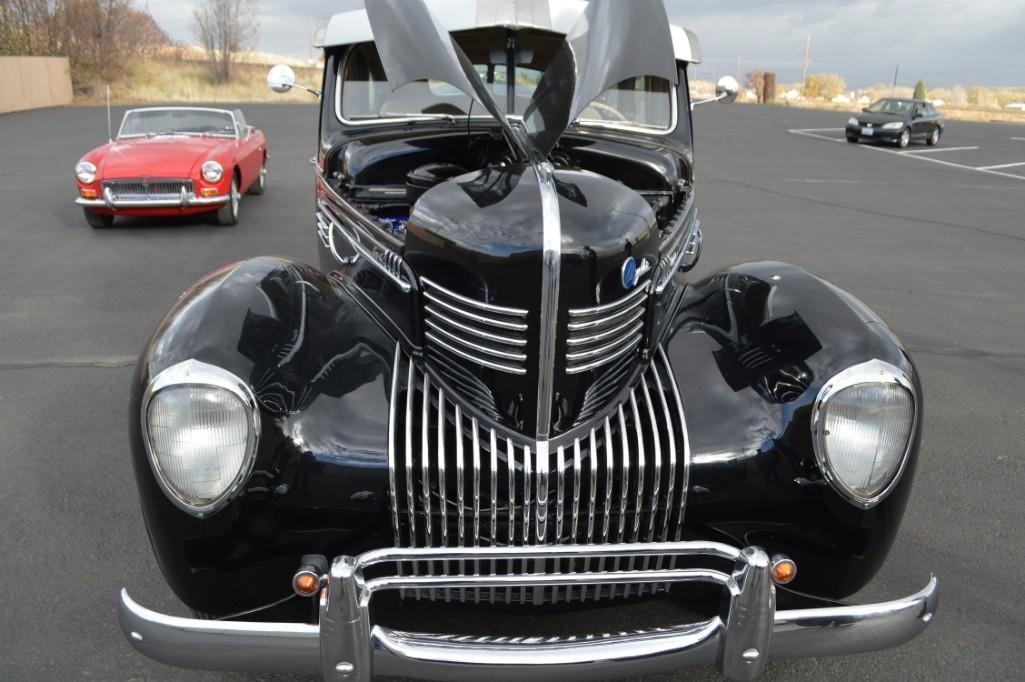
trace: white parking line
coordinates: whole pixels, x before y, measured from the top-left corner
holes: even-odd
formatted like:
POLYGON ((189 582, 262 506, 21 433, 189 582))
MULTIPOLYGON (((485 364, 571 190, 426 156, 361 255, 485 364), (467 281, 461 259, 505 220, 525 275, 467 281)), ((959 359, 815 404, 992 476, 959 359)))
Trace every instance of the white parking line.
POLYGON ((1011 137, 1012 140, 1021 141, 1025 141, 1025 137, 1011 137))
MULTIPOLYGON (((873 145, 858 144, 858 148, 870 151, 882 152, 916 160, 935 163, 955 168, 1001 177, 1025 181, 1025 176, 1002 172, 992 167, 978 167, 946 161, 918 154, 910 154, 905 151, 897 149, 889 149, 873 145)), ((835 131, 844 129, 832 128, 834 129, 788 129, 788 133, 833 142, 846 142, 844 138, 839 139, 817 134, 821 130, 835 131)), ((942 148, 948 151, 953 151, 953 148, 942 148)), ((1025 140, 1025 138, 1011 138, 1016 139, 1025 140)))
POLYGON ((1005 168, 1009 168, 1019 166, 1025 166, 1025 162, 1017 162, 1015 163, 1011 163, 981 167, 978 167, 977 170, 991 170, 1005 168))
POLYGON ((964 147, 945 147, 941 148, 937 147, 925 149, 911 150, 905 150, 899 153, 906 154, 919 154, 970 150, 978 150, 979 146, 966 146, 964 147))

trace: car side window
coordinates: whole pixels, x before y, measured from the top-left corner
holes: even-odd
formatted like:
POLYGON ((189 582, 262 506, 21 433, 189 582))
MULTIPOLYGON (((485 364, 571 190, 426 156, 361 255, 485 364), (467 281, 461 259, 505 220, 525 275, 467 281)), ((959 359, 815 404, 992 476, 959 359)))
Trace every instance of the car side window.
POLYGON ((249 132, 248 125, 242 112, 240 109, 234 110, 234 114, 239 131, 240 137, 244 138, 248 137, 249 132))

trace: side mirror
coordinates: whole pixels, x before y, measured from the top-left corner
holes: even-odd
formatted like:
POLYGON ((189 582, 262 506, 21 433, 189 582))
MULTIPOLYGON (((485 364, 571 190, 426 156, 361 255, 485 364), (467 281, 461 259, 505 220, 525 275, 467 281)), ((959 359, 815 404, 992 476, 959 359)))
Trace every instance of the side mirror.
POLYGON ((718 82, 716 88, 716 99, 724 104, 729 104, 734 102, 738 95, 740 88, 738 81, 732 76, 727 75, 721 78, 718 82))
POLYGON ((272 67, 267 74, 267 85, 273 91, 279 93, 287 93, 295 84, 296 79, 293 69, 287 65, 281 64, 272 67))
POLYGON ((724 76, 718 81, 714 98, 693 102, 691 106, 692 111, 696 107, 715 102, 720 102, 724 104, 729 104, 734 102, 738 95, 740 88, 738 81, 733 76, 724 76))

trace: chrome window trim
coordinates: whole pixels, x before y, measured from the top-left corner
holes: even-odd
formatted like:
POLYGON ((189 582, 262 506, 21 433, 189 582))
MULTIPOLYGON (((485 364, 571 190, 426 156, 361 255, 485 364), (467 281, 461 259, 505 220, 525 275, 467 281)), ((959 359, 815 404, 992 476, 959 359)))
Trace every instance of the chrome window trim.
POLYGON ((901 480, 908 461, 917 430, 920 412, 917 395, 910 376, 898 367, 879 359, 874 359, 845 368, 827 381, 819 391, 814 402, 811 419, 813 446, 818 466, 824 478, 840 495, 853 504, 863 509, 870 509, 887 497, 901 480), (825 446, 826 435, 823 421, 828 401, 839 392, 852 387, 866 384, 896 384, 908 391, 912 402, 912 422, 907 443, 891 479, 881 491, 867 498, 851 490, 833 470, 825 446))
MULTIPOLYGON (((342 96, 344 84, 343 76, 352 52, 351 47, 346 53, 336 73, 334 112, 338 121, 344 125, 357 127, 374 126, 382 126, 427 121, 453 122, 470 120, 483 121, 493 120, 492 115, 453 115, 451 119, 428 115, 414 115, 381 117, 369 119, 350 119, 345 117, 342 110, 342 96)), ((679 124, 679 85, 672 85, 669 93, 670 103, 670 123, 668 128, 654 128, 642 126, 609 122, 582 120, 573 121, 568 130, 574 128, 591 128, 608 130, 616 132, 631 132, 654 136, 668 136, 675 132, 679 124)), ((506 114, 512 120, 522 120, 522 117, 516 114, 506 114)), ((475 102, 475 98, 469 98, 475 102)))
POLYGON ((141 433, 148 460, 158 485, 171 502, 181 510, 198 518, 205 518, 221 509, 238 494, 252 470, 259 441, 261 420, 259 407, 255 395, 246 382, 225 369, 190 358, 163 370, 150 380, 142 397, 140 411, 141 433), (207 504, 196 506, 185 500, 167 479, 157 462, 151 442, 148 420, 148 411, 153 398, 165 389, 181 386, 201 386, 217 388, 227 391, 236 397, 250 413, 249 434, 243 463, 231 484, 215 499, 207 504))
MULTIPOLYGON (((122 136, 121 132, 123 129, 125 121, 129 115, 143 111, 198 111, 227 114, 232 120, 236 132, 234 139, 240 139, 239 129, 239 125, 233 111, 224 109, 208 107, 177 107, 166 106, 162 107, 141 107, 127 110, 123 116, 115 140, 126 139, 136 139, 148 136, 141 134, 122 136)), ((221 133, 220 137, 227 137, 221 133)), ((212 134, 211 137, 217 137, 212 134)))

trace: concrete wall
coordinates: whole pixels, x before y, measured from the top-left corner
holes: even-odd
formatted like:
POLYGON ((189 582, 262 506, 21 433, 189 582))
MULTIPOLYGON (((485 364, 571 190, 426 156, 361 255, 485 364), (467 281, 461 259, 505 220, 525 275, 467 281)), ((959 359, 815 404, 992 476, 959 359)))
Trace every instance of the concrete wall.
POLYGON ((65 57, 0 57, 0 113, 47 107, 67 105, 71 103, 73 96, 69 60, 65 57))

